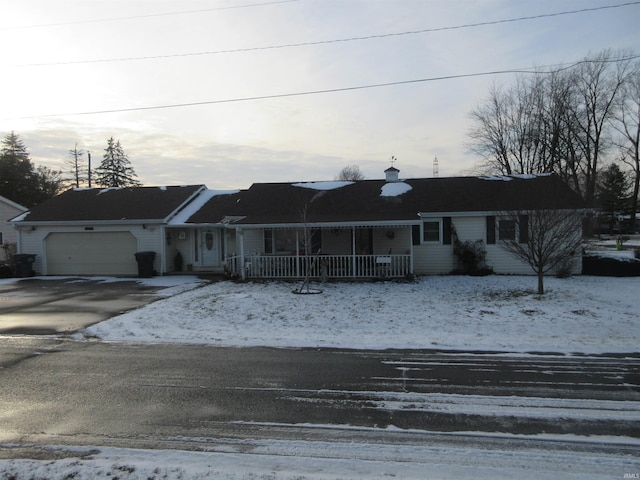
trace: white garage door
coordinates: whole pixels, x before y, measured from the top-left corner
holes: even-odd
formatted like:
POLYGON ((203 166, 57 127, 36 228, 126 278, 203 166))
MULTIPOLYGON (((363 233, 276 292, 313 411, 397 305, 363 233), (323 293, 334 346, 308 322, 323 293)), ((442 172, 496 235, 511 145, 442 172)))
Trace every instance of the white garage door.
POLYGON ((137 240, 130 232, 80 232, 78 233, 51 233, 45 240, 46 246, 47 274, 52 275, 134 275, 138 273, 137 264, 135 257, 137 250, 137 240))

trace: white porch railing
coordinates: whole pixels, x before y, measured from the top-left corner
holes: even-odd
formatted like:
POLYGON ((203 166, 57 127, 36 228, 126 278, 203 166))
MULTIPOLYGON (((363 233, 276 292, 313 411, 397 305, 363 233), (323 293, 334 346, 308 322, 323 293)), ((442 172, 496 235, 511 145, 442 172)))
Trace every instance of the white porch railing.
POLYGON ((244 265, 241 265, 241 258, 236 256, 227 260, 230 273, 242 276, 244 271, 245 276, 249 278, 304 278, 307 274, 312 278, 320 278, 326 275, 327 278, 396 278, 403 277, 411 273, 411 266, 410 255, 390 255, 336 255, 302 256, 252 255, 244 256, 244 265))

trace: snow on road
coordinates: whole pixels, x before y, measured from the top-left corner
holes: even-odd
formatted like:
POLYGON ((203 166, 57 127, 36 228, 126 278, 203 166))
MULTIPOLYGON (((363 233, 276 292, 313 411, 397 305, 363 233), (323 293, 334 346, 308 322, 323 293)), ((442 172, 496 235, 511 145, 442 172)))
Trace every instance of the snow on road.
MULTIPOLYGON (((550 436, 546 439, 558 450, 540 444, 526 448, 509 448, 509 438, 502 436, 506 443, 492 442, 490 437, 480 435, 470 443, 468 434, 463 434, 458 444, 453 437, 440 444, 426 441, 421 444, 381 444, 371 443, 275 440, 229 441, 217 451, 139 450, 102 447, 73 447, 76 452, 92 452, 85 459, 71 458, 57 461, 11 460, 0 460, 0 472, 4 472, 5 478, 63 480, 72 478, 78 480, 108 479, 133 480, 187 479, 214 480, 321 480, 346 479, 363 480, 389 478, 425 480, 432 479, 480 480, 523 479, 549 480, 564 479, 601 480, 615 478, 635 478, 640 469, 640 460, 624 453, 604 455, 588 450, 572 450, 562 441, 567 439, 550 436)), ((589 442, 596 443, 603 439, 595 438, 589 442)), ((522 440, 514 436, 511 440, 522 440)), ((579 443, 586 444, 583 438, 579 443)))
POLYGON ((637 352, 640 344, 640 282, 637 278, 575 277, 567 279, 546 278, 546 295, 535 294, 536 278, 528 276, 490 276, 484 277, 438 276, 420 278, 414 282, 332 283, 313 285, 324 290, 320 295, 293 295, 292 291, 298 284, 282 282, 241 283, 221 282, 210 284, 170 297, 88 328, 85 333, 105 340, 122 341, 201 343, 229 346, 319 347, 370 349, 402 348, 415 349, 451 349, 520 352, 541 351, 567 353, 637 352))

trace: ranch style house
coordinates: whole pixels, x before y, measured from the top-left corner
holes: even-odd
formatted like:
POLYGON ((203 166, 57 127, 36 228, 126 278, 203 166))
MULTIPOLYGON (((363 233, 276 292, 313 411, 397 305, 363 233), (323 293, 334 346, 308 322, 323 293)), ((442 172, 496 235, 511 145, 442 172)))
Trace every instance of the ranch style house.
MULTIPOLYGON (((146 255, 154 274, 187 273, 225 273, 244 278, 266 278, 293 279, 305 277, 354 279, 365 278, 397 278, 413 275, 448 274, 457 268, 458 260, 454 252, 455 241, 482 241, 486 250, 486 264, 497 274, 534 274, 529 266, 500 247, 500 241, 523 239, 526 233, 509 212, 556 209, 579 212, 584 210, 583 200, 554 174, 536 175, 400 179, 398 169, 391 167, 385 171, 385 179, 376 180, 285 183, 256 183, 246 190, 226 191, 211 190, 202 185, 155 187, 71 189, 10 220, 16 234, 18 252, 36 255, 32 268, 40 275, 103 275, 134 276, 140 273, 139 255, 146 255)), ((572 273, 581 273, 580 252, 576 252, 572 273)))

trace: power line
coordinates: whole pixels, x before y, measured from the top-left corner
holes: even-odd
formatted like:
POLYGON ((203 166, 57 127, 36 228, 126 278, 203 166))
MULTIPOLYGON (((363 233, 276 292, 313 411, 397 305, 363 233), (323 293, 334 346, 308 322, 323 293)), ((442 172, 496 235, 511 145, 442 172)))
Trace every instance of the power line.
POLYGON ((502 24, 568 15, 618 8, 640 4, 640 0, 621 4, 589 8, 560 12, 482 22, 472 23, 459 25, 390 33, 347 38, 267 46, 241 48, 221 50, 149 56, 128 57, 122 58, 72 61, 13 65, 8 67, 35 67, 100 63, 146 60, 211 55, 280 49, 359 41, 438 32, 502 24))
POLYGON ((542 66, 535 69, 512 69, 443 76, 374 84, 318 90, 309 91, 257 96, 183 103, 114 109, 69 113, 39 115, 35 116, 19 117, 11 120, 21 120, 57 117, 93 115, 115 113, 120 113, 188 107, 253 101, 334 93, 395 86, 476 77, 507 74, 548 74, 573 68, 582 64, 599 62, 610 63, 640 59, 640 55, 633 55, 622 58, 610 60, 582 60, 568 65, 563 65, 553 70, 541 70, 559 66, 553 65, 542 66))
POLYGON ((120 21, 125 20, 139 19, 178 15, 182 15, 200 13, 215 11, 254 7, 271 5, 294 2, 299 0, 279 0, 269 2, 230 6, 196 10, 192 10, 172 12, 141 15, 98 19, 84 20, 46 24, 2 27, 0 30, 14 30, 64 26, 97 23, 120 21))

